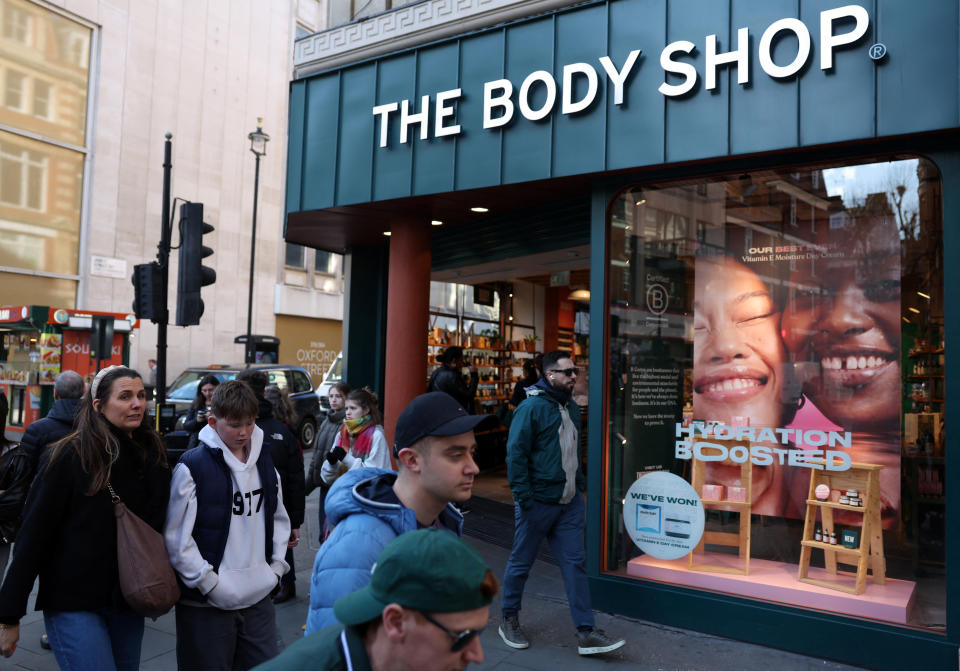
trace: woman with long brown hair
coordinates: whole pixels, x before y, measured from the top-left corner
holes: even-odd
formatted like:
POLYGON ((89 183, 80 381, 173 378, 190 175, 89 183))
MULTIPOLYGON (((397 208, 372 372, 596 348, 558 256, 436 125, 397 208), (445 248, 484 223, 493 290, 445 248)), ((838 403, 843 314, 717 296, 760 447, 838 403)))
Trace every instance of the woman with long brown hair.
POLYGON ((389 451, 383 430, 378 398, 374 391, 366 388, 352 390, 346 397, 345 408, 345 417, 340 432, 321 469, 321 478, 328 486, 344 471, 363 467, 392 468, 389 451))
POLYGON ((35 608, 43 611, 46 631, 60 668, 97 671, 132 671, 138 668, 145 619, 131 610, 123 599, 118 582, 116 522, 108 484, 131 511, 161 533, 169 496, 170 474, 161 440, 145 420, 146 395, 140 374, 123 366, 112 366, 97 373, 78 413, 74 431, 51 448, 48 461, 40 463, 37 478, 28 496, 14 556, 0 591, 0 653, 7 657, 14 653, 19 636, 19 621, 25 613, 30 592, 38 575, 41 580, 35 608))

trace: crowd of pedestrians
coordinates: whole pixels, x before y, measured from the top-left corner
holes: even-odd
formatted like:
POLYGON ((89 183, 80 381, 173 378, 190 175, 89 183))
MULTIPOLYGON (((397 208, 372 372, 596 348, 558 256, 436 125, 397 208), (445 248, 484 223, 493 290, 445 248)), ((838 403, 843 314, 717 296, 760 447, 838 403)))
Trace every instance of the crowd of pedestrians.
MULTIPOLYGON (((103 369, 88 383, 72 370, 61 373, 54 385, 55 402, 47 417, 30 425, 19 447, 0 438, 0 560, 10 562, 0 590, 0 655, 13 655, 33 584, 39 578, 36 608, 42 611, 48 639, 60 668, 128 671, 138 668, 145 620, 127 604, 119 587, 118 540, 113 505, 119 502, 160 534, 181 591, 175 608, 177 661, 179 669, 389 669, 398 661, 421 669, 458 668, 484 660, 479 637, 500 584, 477 553, 462 542, 463 516, 458 506, 470 499, 477 473, 475 432, 497 422, 495 415, 470 415, 467 393, 473 384, 458 376, 463 354, 451 347, 442 374, 431 379, 430 388, 450 388, 459 394, 434 389, 413 399, 397 419, 392 447, 388 446, 376 394, 339 383, 329 391, 330 410, 319 426, 311 460, 305 474, 303 451, 291 429, 291 401, 258 370, 249 368, 227 383, 210 376, 199 380, 196 399, 185 417, 195 444, 173 465, 167 463, 163 442, 146 417, 147 393, 139 372, 120 365, 103 369), (321 544, 313 563, 304 639, 279 653, 274 606, 296 596, 293 549, 299 542, 307 494, 319 488, 321 544)), ((584 478, 580 468, 580 410, 569 396, 578 372, 566 352, 549 352, 519 387, 507 445, 508 475, 516 509, 514 546, 503 580, 501 639, 516 650, 531 645, 518 624, 522 592, 540 541, 547 538, 561 567, 581 655, 607 652, 624 645, 595 628, 584 566, 584 478)))

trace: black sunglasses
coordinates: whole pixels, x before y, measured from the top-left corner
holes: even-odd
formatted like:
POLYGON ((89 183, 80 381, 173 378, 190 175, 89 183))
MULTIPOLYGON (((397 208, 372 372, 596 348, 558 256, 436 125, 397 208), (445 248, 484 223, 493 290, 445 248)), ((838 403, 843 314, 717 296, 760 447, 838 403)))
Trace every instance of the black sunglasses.
POLYGON ((464 648, 486 628, 482 627, 475 629, 467 629, 460 632, 454 632, 448 629, 426 613, 421 611, 421 613, 426 620, 443 631, 453 642, 451 648, 451 652, 459 652, 464 648))
POLYGON ((572 367, 565 369, 554 369, 547 372, 557 372, 562 373, 567 376, 571 377, 579 374, 579 367, 572 367))

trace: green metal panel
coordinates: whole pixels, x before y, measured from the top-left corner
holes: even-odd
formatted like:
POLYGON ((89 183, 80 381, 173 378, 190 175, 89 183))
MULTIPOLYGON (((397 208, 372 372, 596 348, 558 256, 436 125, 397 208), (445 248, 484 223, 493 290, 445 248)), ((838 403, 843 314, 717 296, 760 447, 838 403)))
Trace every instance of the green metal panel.
MULTIPOLYGON (((374 153, 373 190, 373 200, 382 200, 402 197, 410 195, 413 148, 419 141, 420 125, 411 125, 408 129, 407 143, 401 143, 400 111, 391 115, 390 129, 392 141, 388 147, 379 149, 374 153)), ((408 100, 410 114, 419 113, 421 106, 416 87, 417 71, 417 52, 406 53, 380 61, 377 82, 377 104, 408 100)), ((380 122, 376 120, 375 131, 375 147, 379 144, 380 122)), ((429 132, 429 114, 427 128, 429 132)))
MULTIPOLYGON (((875 65, 866 54, 867 46, 872 43, 874 30, 872 23, 868 33, 861 41, 858 48, 835 50, 834 55, 834 69, 827 71, 820 70, 819 60, 819 42, 815 36, 814 58, 799 84, 800 98, 800 144, 807 145, 846 141, 870 137, 875 133, 875 65)), ((839 6, 835 0, 805 0, 800 4, 801 20, 813 31, 812 35, 819 35, 820 12, 839 6)), ((864 4, 873 21, 874 17, 872 0, 864 4)))
POLYGON ((456 190, 463 190, 487 186, 500 183, 500 174, 502 131, 498 129, 487 131, 482 130, 483 107, 483 83, 502 78, 504 74, 504 28, 474 36, 461 42, 460 79, 464 94, 460 101, 457 114, 464 132, 456 138, 455 174, 454 178, 456 190))
MULTIPOLYGON (((833 70, 820 70, 820 12, 843 5, 837 0, 725 0, 598 0, 312 76, 302 97, 298 81, 291 90, 291 141, 287 212, 348 205, 378 199, 479 188, 519 182, 761 152, 957 127, 960 86, 958 82, 958 0, 919 4, 885 0, 865 1, 871 27, 855 45, 835 49, 833 70), (523 80, 535 70, 548 70, 561 88, 563 66, 580 59, 593 65, 603 53, 620 66, 633 48, 644 52, 627 84, 624 105, 614 105, 606 75, 595 106, 574 116, 562 116, 559 103, 543 121, 529 121, 515 108, 513 122, 502 128, 482 129, 484 83, 506 76, 513 84, 516 105, 523 80), (393 115, 389 147, 379 147, 372 109, 375 103, 413 98, 451 88, 458 82, 462 92, 455 119, 463 131, 458 135, 400 145, 396 130, 400 114, 393 115), (774 80, 761 70, 757 52, 761 36, 773 20, 799 16, 813 38, 810 59, 794 80, 774 80), (749 27, 749 85, 737 84, 731 66, 721 66, 716 90, 704 90, 706 35, 717 34, 720 52, 729 51, 740 27, 749 27), (667 43, 678 40, 692 41, 695 51, 679 60, 696 66, 699 85, 684 97, 666 98, 657 89, 664 80, 677 81, 661 69, 660 54, 667 43), (868 47, 878 39, 886 43, 891 53, 877 64, 868 57, 868 47), (303 128, 302 154, 295 142, 303 128), (403 81, 391 80, 402 70, 403 81)), ((796 40, 788 35, 775 43, 774 60, 782 66, 791 60, 796 40)), ((534 107, 544 99, 543 85, 537 85, 532 102, 534 107)), ((852 26, 848 23, 837 26, 840 33, 852 26)))
MULTIPOLYGON (((419 142, 414 145, 413 193, 417 195, 450 191, 454 189, 453 181, 456 140, 449 141, 445 138, 435 138, 431 129, 430 140, 423 142, 419 142)), ((459 44, 454 42, 422 50, 420 54, 419 66, 417 74, 417 87, 418 95, 429 94, 459 88, 459 44)), ((430 115, 431 128, 436 121, 433 108, 430 115)))
MULTIPOLYGON (((334 74, 309 80, 304 103, 307 113, 303 128, 303 155, 300 163, 303 167, 303 173, 299 177, 299 196, 304 210, 317 209, 324 207, 334 200, 335 190, 338 179, 337 162, 337 137, 333 130, 339 127, 339 116, 340 74, 334 74)), ((288 182, 292 180, 288 170, 288 182)))
POLYGON ((877 132, 881 135, 906 133, 954 126, 958 124, 958 80, 956 66, 960 33, 958 29, 958 5, 952 2, 936 2, 939 11, 918 11, 918 5, 900 0, 876 0, 878 13, 878 38, 888 49, 886 60, 877 70, 877 132))
MULTIPOLYGON (((797 16, 799 0, 768 0, 758 3, 748 0, 732 0, 732 24, 735 28, 748 27, 751 36, 750 49, 751 84, 745 85, 736 84, 736 76, 731 73, 729 80, 730 94, 730 154, 755 152, 796 145, 798 141, 798 114, 799 94, 796 76, 783 80, 776 80, 763 73, 756 55, 757 46, 766 28, 780 18, 797 16)), ((772 45, 774 64, 785 66, 791 63, 797 55, 799 39, 788 31, 772 45)))
POLYGON ((664 79, 659 66, 659 45, 665 45, 666 5, 660 0, 624 0, 609 3, 609 56, 618 68, 622 68, 630 51, 637 49, 643 50, 625 87, 623 103, 617 107, 612 99, 612 86, 607 85, 606 110, 607 121, 606 156, 608 169, 630 168, 639 165, 655 165, 665 161, 664 144, 665 101, 658 95, 654 96, 649 92, 655 92, 664 79))
POLYGON ((296 111, 304 108, 307 86, 307 82, 301 81, 292 83, 290 93, 289 108, 288 147, 288 177, 286 187, 286 201, 288 205, 288 210, 301 210, 301 193, 302 179, 304 172, 302 166, 304 155, 304 131, 306 116, 302 114, 297 114, 296 111))
MULTIPOLYGON (((727 2, 703 2, 699 0, 674 0, 667 5, 667 43, 682 40, 693 42, 696 46, 692 56, 673 60, 694 63, 700 75, 692 92, 685 96, 668 98, 666 104, 666 127, 665 152, 667 162, 691 160, 726 155, 728 148, 728 100, 731 80, 729 66, 717 70, 717 88, 710 91, 704 89, 703 67, 705 35, 717 34, 717 52, 725 52, 734 47, 729 37, 729 6, 727 2)), ((671 74, 666 81, 671 84, 680 83, 683 79, 671 74)), ((662 47, 658 45, 655 50, 658 55, 662 47)))
MULTIPOLYGON (((592 67, 597 74, 597 95, 592 106, 586 110, 572 115, 558 115, 554 124, 552 177, 600 171, 605 170, 605 149, 606 117, 603 113, 606 98, 605 85, 606 76, 599 62, 599 58, 607 54, 607 42, 604 38, 607 31, 607 5, 595 5, 565 14, 558 15, 556 23, 557 47, 555 70, 559 78, 558 96, 562 96, 563 66, 574 63, 584 63, 592 67), (595 36, 591 40, 582 39, 584 35, 595 36)), ((586 92, 587 87, 582 77, 573 79, 575 86, 571 101, 578 101, 586 92)))
MULTIPOLYGON (((336 203, 352 203, 367 202, 371 200, 373 185, 373 159, 376 141, 372 108, 376 104, 377 78, 377 67, 376 62, 343 70, 340 91, 340 140, 337 155, 336 203)), ((327 127, 326 132, 333 130, 327 127)))
POLYGON ((387 245, 375 246, 359 246, 352 249, 345 270, 346 285, 343 328, 344 355, 343 362, 343 377, 351 388, 371 387, 383 402, 385 366, 385 355, 389 250, 387 245))
MULTIPOLYGON (((530 121, 522 117, 518 104, 512 122, 508 126, 503 138, 501 169, 502 183, 511 183, 550 178, 553 114, 540 121, 530 121)), ((554 16, 543 18, 511 27, 506 33, 505 60, 506 78, 513 83, 516 100, 525 77, 537 70, 552 71, 554 66, 554 16)), ((538 83, 531 91, 530 108, 538 109, 546 98, 545 87, 538 83)))

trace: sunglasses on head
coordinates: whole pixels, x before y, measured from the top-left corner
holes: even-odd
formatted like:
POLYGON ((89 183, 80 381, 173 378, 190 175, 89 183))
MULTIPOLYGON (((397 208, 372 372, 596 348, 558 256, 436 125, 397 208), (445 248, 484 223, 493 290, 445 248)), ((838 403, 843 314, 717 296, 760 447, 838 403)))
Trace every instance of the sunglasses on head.
POLYGON ((473 629, 467 629, 460 632, 455 632, 450 630, 426 613, 421 611, 421 613, 426 620, 443 631, 452 641, 451 652, 458 652, 462 650, 475 638, 484 631, 484 627, 473 629))
POLYGON ((565 369, 554 369, 547 372, 555 372, 562 373, 569 377, 576 375, 580 372, 577 366, 565 369))

